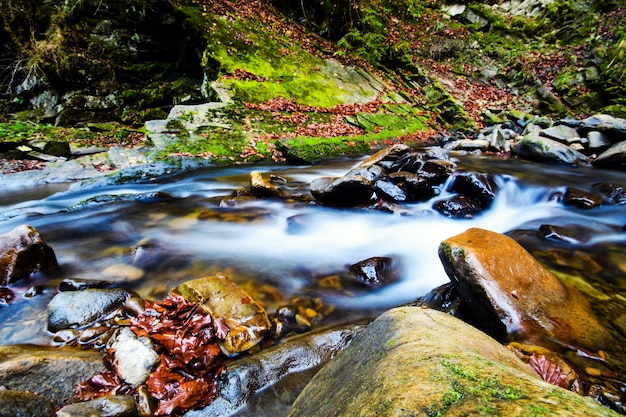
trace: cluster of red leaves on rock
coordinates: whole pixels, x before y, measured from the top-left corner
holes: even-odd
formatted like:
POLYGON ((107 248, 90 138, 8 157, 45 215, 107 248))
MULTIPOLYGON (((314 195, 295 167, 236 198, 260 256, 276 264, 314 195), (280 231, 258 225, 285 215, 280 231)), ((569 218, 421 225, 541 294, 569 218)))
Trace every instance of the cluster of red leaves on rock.
MULTIPOLYGON (((145 301, 145 311, 140 315, 132 319, 130 327, 138 337, 144 336, 149 338, 154 342, 156 351, 161 355, 159 365, 148 377, 146 384, 151 395, 159 401, 155 415, 179 415, 190 409, 204 406, 210 403, 215 395, 215 376, 221 369, 226 358, 217 344, 217 340, 225 338, 229 330, 223 319, 215 319, 201 308, 200 304, 187 302, 184 298, 176 294, 172 294, 161 302, 145 301)), ((110 370, 96 375, 86 382, 79 384, 77 391, 80 399, 85 400, 118 393, 133 393, 132 389, 123 383, 114 371, 110 370)))

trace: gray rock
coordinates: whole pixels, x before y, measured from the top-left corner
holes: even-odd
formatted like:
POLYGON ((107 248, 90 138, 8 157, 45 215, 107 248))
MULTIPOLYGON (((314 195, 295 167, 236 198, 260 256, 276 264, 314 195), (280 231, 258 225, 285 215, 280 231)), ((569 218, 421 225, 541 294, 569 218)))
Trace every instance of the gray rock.
POLYGON ((51 332, 56 332, 63 329, 82 327, 92 323, 121 307, 127 299, 131 297, 133 293, 129 291, 121 289, 88 289, 83 291, 60 292, 53 297, 47 307, 48 315, 47 329, 51 332))
POLYGON ((582 163, 586 163, 590 160, 583 154, 574 150, 568 146, 554 140, 534 135, 533 133, 525 136, 513 145, 512 152, 517 155, 542 162, 553 162, 569 164, 582 163))
POLYGON ((564 125, 555 125, 546 129, 545 129, 540 132, 540 136, 546 137, 557 141, 563 143, 568 143, 571 138, 576 138, 580 139, 580 137, 577 130, 571 127, 564 125))
POLYGON ((468 139, 461 139, 450 142, 445 145, 445 149, 450 150, 474 151, 476 150, 483 151, 483 152, 488 150, 490 146, 490 141, 483 139, 474 139, 476 140, 468 139))
POLYGON ((374 187, 375 192, 378 197, 388 201, 397 202, 404 202, 408 199, 407 194, 403 189, 396 185, 391 181, 387 179, 380 179, 375 182, 374 187))
POLYGON ((606 114, 596 114, 581 121, 581 128, 583 129, 600 131, 617 138, 620 140, 626 140, 626 119, 617 118, 606 114))
POLYGON ((113 356, 113 364, 119 376, 127 383, 134 387, 137 387, 146 381, 152 370, 159 361, 159 356, 156 352, 152 343, 148 337, 137 337, 134 332, 127 327, 125 327, 120 330, 111 346, 114 351, 113 356))
POLYGON ((433 209, 447 217, 452 218, 471 218, 483 211, 481 204, 472 197, 463 195, 455 195, 451 197, 436 201, 433 205, 433 209))
POLYGON ((187 412, 183 417, 223 417, 230 416, 247 417, 270 417, 286 415, 295 398, 318 370, 349 344, 352 339, 364 326, 359 324, 352 324, 314 332, 287 339, 280 345, 243 358, 232 363, 220 374, 217 387, 217 395, 214 401, 204 409, 187 412))
POLYGON ((496 415, 509 416, 536 415, 539 409, 542 415, 565 416, 618 416, 614 412, 590 399, 562 389, 542 381, 523 362, 492 338, 450 315, 433 310, 414 307, 404 307, 390 310, 379 317, 354 339, 350 345, 318 373, 297 398, 288 417, 335 416, 440 416, 496 415))
POLYGON ((80 382, 86 381, 94 375, 107 370, 102 360, 103 354, 94 350, 70 347, 57 348, 45 346, 25 345, 12 345, 8 346, 0 346, 0 383, 12 390, 33 392, 44 396, 57 407, 76 400, 75 395, 75 387, 80 382))
POLYGON ((587 134, 588 142, 589 140, 588 146, 590 153, 598 152, 602 152, 609 148, 613 144, 602 132, 596 131, 592 131, 587 134))
POLYGON ((43 241, 38 231, 32 227, 27 225, 22 225, 15 228, 8 233, 0 236, 0 286, 5 286, 10 283, 29 276, 32 273, 44 269, 57 266, 57 260, 53 249, 43 241))
POLYGON ((56 417, 137 417, 138 413, 134 398, 132 396, 118 395, 108 396, 89 401, 72 404, 66 406, 60 409, 57 413, 56 417))
POLYGON ((359 164, 359 167, 368 167, 372 165, 379 165, 388 170, 392 170, 399 165, 399 161, 403 161, 409 158, 410 154, 410 148, 404 144, 395 144, 385 148, 377 152, 373 155, 369 157, 359 164))
POLYGON ((0 408, 0 417, 55 417, 55 412, 53 405, 45 396, 26 391, 6 390, 0 390, 0 404, 3 404, 0 408))
POLYGON ((607 150, 601 154, 593 161, 593 165, 598 167, 623 170, 626 170, 626 141, 623 141, 612 146, 607 150))

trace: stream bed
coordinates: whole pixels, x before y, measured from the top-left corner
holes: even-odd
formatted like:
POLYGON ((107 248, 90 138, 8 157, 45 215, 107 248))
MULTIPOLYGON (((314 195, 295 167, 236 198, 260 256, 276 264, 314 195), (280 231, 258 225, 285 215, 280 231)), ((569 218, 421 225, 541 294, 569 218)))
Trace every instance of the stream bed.
POLYGON ((432 209, 433 201, 449 196, 444 183, 441 194, 428 201, 403 205, 402 215, 368 209, 343 209, 323 207, 310 199, 231 199, 236 190, 249 189, 251 170, 261 171, 263 176, 282 179, 296 193, 308 194, 308 183, 319 176, 342 176, 361 159, 340 159, 312 166, 209 167, 161 177, 146 175, 142 180, 130 182, 103 181, 6 188, 0 202, 0 235, 19 225, 30 224, 56 252, 59 267, 10 285, 16 296, 9 306, 0 307, 0 345, 23 343, 51 344, 51 335, 46 332, 46 307, 63 279, 99 280, 136 291, 145 298, 164 299, 168 290, 181 282, 224 271, 272 313, 281 305, 302 296, 319 300, 327 307, 323 325, 376 316, 391 307, 410 302, 449 281, 437 255, 439 242, 475 226, 510 235, 561 278, 585 292, 601 315, 608 320, 622 320, 626 330, 626 298, 622 297, 626 283, 626 204, 603 205, 589 210, 565 206, 560 199, 567 187, 587 188, 600 181, 626 186, 626 173, 593 168, 549 165, 492 156, 455 155, 457 170, 496 173, 501 188, 492 207, 472 219, 450 219, 432 209), (339 280, 351 264, 374 256, 388 256, 397 261, 398 280, 376 289, 339 280), (543 225, 567 227, 579 238, 567 241, 542 237, 537 231, 543 225))

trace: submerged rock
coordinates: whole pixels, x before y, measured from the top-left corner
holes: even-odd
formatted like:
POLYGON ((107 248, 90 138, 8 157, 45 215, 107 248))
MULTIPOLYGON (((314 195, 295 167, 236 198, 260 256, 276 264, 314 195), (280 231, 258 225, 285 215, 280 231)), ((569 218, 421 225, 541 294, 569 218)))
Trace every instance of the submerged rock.
POLYGON ((299 395, 288 417, 333 416, 366 416, 435 415, 456 416, 479 415, 534 415, 539 409, 543 415, 576 416, 617 416, 612 411, 591 400, 542 381, 522 361, 492 338, 450 315, 433 310, 411 307, 391 309, 379 317, 355 338, 347 349, 320 371, 299 395))
POLYGON ((230 330, 223 342, 222 348, 229 354, 234 354, 250 349, 261 341, 270 328, 270 322, 266 312, 261 305, 254 301, 251 297, 224 274, 220 273, 213 276, 201 278, 185 282, 174 288, 172 292, 180 295, 190 302, 198 302, 216 319, 224 319, 230 330))
POLYGON ((502 334, 495 335, 505 337, 510 341, 530 342, 534 344, 550 344, 556 341, 594 351, 608 348, 613 342, 612 337, 598 320, 588 300, 576 289, 563 284, 556 276, 546 269, 520 245, 510 237, 483 229, 473 228, 459 235, 447 239, 439 245, 439 256, 450 279, 455 285, 463 298, 472 305, 472 311, 487 323, 497 319, 501 324, 502 334))
POLYGON ((57 266, 57 260, 53 249, 44 242, 37 230, 30 226, 26 225, 22 225, 15 228, 5 235, 0 236, 0 287, 8 284, 28 276, 32 273, 44 269, 57 266))

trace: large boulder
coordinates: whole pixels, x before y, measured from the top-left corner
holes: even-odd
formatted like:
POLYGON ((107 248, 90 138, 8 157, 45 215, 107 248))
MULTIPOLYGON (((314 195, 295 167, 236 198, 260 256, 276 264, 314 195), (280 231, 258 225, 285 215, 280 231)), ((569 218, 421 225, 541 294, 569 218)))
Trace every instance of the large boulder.
POLYGON ((77 384, 90 378, 95 374, 102 372, 106 370, 103 360, 103 354, 94 350, 69 347, 58 348, 45 346, 23 345, 12 345, 8 346, 0 346, 0 383, 11 390, 32 392, 45 396, 56 408, 75 400, 75 388, 77 384))
POLYGON ((618 416, 593 400, 562 389, 541 380, 519 359, 493 339, 467 324, 445 313, 416 307, 404 307, 390 310, 379 317, 354 339, 348 348, 322 369, 299 395, 288 417, 333 416, 403 416, 414 415, 443 416, 492 415, 513 416, 528 415, 575 416, 618 416))
POLYGON ((439 254, 447 274, 457 288, 463 299, 470 303, 479 321, 486 323, 500 321, 502 328, 490 329, 497 336, 502 336, 511 341, 523 341, 541 345, 550 344, 554 341, 591 350, 607 349, 612 343, 612 337, 598 320, 588 300, 578 290, 563 283, 552 273, 545 268, 517 242, 508 236, 482 229, 472 228, 461 234, 447 239, 439 245, 439 254))
POLYGON ((201 303, 203 308, 216 319, 223 319, 230 329, 222 345, 227 354, 234 354, 250 349, 261 341, 270 328, 270 322, 266 312, 263 307, 251 298, 244 290, 239 287, 225 274, 219 273, 215 275, 184 282, 171 291, 182 296, 188 301, 201 303))
POLYGON ((0 286, 4 286, 10 283, 28 276, 34 272, 51 267, 57 266, 57 260, 53 249, 44 242, 37 230, 30 226, 26 225, 22 225, 15 228, 5 235, 0 236, 0 286))

